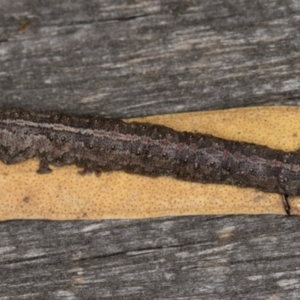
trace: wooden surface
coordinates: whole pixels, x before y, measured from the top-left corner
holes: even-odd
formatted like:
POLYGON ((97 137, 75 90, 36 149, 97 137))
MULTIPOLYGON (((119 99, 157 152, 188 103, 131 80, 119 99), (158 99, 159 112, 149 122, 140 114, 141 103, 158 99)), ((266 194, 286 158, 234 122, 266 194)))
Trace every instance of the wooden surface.
MULTIPOLYGON (((258 105, 298 105, 300 92, 299 35, 300 1, 227 1, 223 0, 215 1, 64 1, 0 0, 0 92, 1 106, 17 106, 40 109, 51 109, 81 113, 91 113, 121 118, 154 114, 258 105)), ((273 299, 299 299, 299 217, 271 216, 222 216, 210 217, 202 216, 163 218, 142 220, 76 221, 70 222, 28 221, 0 222, 0 299, 273 299)))

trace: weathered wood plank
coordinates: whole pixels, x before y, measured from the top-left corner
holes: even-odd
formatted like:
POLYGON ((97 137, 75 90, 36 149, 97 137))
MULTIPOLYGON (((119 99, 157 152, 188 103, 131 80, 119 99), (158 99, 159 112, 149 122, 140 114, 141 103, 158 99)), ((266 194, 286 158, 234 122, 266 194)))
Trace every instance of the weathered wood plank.
MULTIPOLYGON (((193 110, 216 109, 249 105, 298 104, 300 92, 299 85, 299 30, 300 2, 294 1, 268 0, 264 1, 228 0, 206 1, 67 1, 0 1, 0 105, 94 113, 107 116, 126 117, 193 110)), ((298 249, 299 219, 274 216, 260 216, 210 217, 195 217, 87 222, 12 221, 0 223, 0 250, 1 254, 0 299, 202 299, 297 299, 299 286, 298 249)))
POLYGON ((0 299, 98 299, 107 298, 138 299, 195 299, 201 297, 207 299, 239 299, 240 295, 247 299, 269 299, 277 294, 278 299, 293 299, 292 294, 298 287, 298 267, 295 261, 298 255, 298 243, 294 230, 299 224, 298 219, 275 216, 253 217, 238 216, 232 217, 200 217, 165 218, 150 220, 128 220, 92 222, 78 222, 20 221, 0 223, 1 253, 1 268, 0 299))
POLYGON ((125 1, 70 1, 64 4, 57 0, 45 3, 36 1, 11 1, 1 0, 2 9, 1 26, 0 86, 1 106, 19 104, 23 106, 97 113, 106 115, 127 117, 170 112, 223 108, 241 106, 273 104, 296 104, 299 98, 299 28, 300 4, 296 1, 224 1, 144 1, 137 2, 125 1), (18 31, 19 26, 27 22, 28 26, 24 30, 18 31))

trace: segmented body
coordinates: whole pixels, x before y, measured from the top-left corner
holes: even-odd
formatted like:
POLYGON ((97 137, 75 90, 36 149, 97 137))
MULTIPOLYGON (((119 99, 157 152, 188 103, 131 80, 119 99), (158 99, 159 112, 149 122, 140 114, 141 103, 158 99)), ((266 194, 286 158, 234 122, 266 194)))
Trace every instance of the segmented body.
POLYGON ((18 109, 0 110, 0 159, 7 164, 17 163, 35 157, 41 161, 38 173, 45 173, 50 172, 49 165, 61 166, 74 164, 86 171, 104 172, 117 170, 154 177, 161 176, 171 176, 178 179, 196 182, 236 185, 242 187, 252 187, 267 192, 273 192, 288 195, 300 195, 300 156, 298 151, 289 153, 259 145, 242 142, 227 140, 199 133, 179 132, 164 126, 146 123, 128 123, 115 119, 105 119, 93 116, 79 116, 54 112, 47 112, 43 113, 18 109))

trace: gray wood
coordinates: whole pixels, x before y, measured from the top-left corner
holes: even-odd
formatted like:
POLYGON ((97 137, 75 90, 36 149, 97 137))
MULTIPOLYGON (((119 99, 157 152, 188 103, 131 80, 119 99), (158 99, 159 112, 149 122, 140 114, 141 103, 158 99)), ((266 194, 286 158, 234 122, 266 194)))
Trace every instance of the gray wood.
POLYGON ((297 228, 299 223, 298 218, 274 216, 253 217, 237 216, 221 216, 211 217, 200 216, 196 217, 162 218, 151 220, 119 220, 87 222, 14 221, 0 224, 1 252, 1 264, 0 299, 190 299, 298 299, 299 279, 299 268, 297 264, 299 253, 297 228))
POLYGON ((82 0, 63 2, 56 0, 46 2, 27 0, 1 1, 0 36, 1 45, 0 74, 1 105, 20 105, 31 108, 55 109, 108 115, 116 117, 135 116, 183 111, 211 109, 268 104, 298 104, 300 82, 299 77, 299 14, 300 6, 299 1, 240 1, 234 0, 204 1, 86 1, 82 0), (20 24, 30 23, 24 30, 19 31, 20 24))
MULTIPOLYGON (((259 105, 299 105, 300 85, 299 33, 300 1, 246 1, 233 0, 199 1, 112 1, 80 0, 74 1, 0 0, 0 107, 12 106, 96 114, 115 117, 127 117, 176 112, 259 105)), ((19 220, 0 223, 0 299, 248 299, 299 299, 298 292, 299 288, 298 245, 300 223, 297 217, 273 216, 191 216, 138 220, 76 221, 70 222, 32 221, 19 220)))

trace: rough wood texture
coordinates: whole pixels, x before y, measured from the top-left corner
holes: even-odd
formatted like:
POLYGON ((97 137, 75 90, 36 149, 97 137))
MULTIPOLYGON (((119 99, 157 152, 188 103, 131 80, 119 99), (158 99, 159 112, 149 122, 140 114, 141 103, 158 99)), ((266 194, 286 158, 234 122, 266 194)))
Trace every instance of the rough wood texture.
POLYGON ((117 117, 136 116, 180 111, 227 108, 231 107, 268 104, 296 104, 300 94, 299 29, 300 3, 296 1, 240 1, 234 0, 204 1, 85 1, 81 0, 64 2, 57 0, 45 2, 26 0, 13 1, 1 0, 0 36, 1 52, 0 96, 2 105, 20 104, 25 107, 55 109, 90 112, 117 117))
MULTIPOLYGON (((286 104, 297 105, 300 93, 300 50, 300 1, 240 1, 236 0, 200 1, 64 1, 0 0, 0 91, 1 107, 7 106, 91 113, 117 117, 127 117, 192 110, 217 109, 240 106, 286 104)), ((265 299, 298 299, 299 278, 298 257, 299 219, 274 216, 249 217, 245 216, 208 217, 207 216, 134 221, 64 222, 28 221, 5 222, 0 224, 1 265, 0 280, 0 299, 265 299)))

